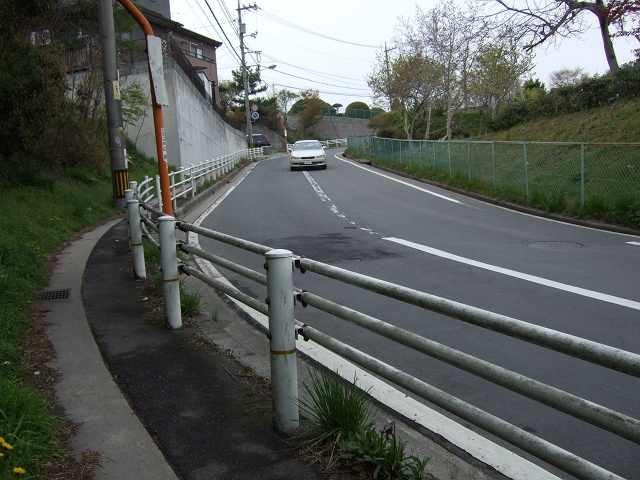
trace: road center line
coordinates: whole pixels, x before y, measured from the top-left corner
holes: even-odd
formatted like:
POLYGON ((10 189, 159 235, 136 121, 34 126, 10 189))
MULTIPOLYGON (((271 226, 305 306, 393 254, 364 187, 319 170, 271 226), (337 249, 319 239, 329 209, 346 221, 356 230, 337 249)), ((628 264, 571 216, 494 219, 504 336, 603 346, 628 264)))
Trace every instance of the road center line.
POLYGON ((325 193, 322 189, 308 172, 304 170, 304 174, 314 190, 323 202, 328 203, 329 210, 337 216, 349 222, 349 224, 360 230, 364 231, 370 234, 378 234, 370 229, 362 226, 357 225, 355 222, 351 221, 343 214, 339 211, 337 207, 325 193))
POLYGON ((477 261, 409 241, 392 237, 385 237, 384 240, 390 241, 399 244, 433 255, 450 260, 491 271, 523 280, 583 296, 629 308, 640 310, 640 302, 622 298, 554 281, 512 270, 477 261))

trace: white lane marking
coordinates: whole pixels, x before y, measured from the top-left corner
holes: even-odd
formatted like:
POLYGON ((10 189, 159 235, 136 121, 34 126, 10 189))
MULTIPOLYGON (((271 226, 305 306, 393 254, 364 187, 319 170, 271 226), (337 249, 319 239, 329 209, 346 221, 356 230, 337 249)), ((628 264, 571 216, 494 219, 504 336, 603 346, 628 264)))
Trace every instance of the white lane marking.
POLYGON ((626 242, 627 244, 640 246, 640 242, 630 241, 632 242, 626 242))
POLYGON ((622 298, 554 281, 543 278, 504 268, 466 258, 409 241, 392 237, 387 237, 383 239, 409 247, 433 255, 498 273, 545 286, 561 290, 602 301, 633 309, 640 310, 640 302, 622 298))
POLYGON ((346 215, 340 212, 337 207, 325 193, 313 178, 307 171, 304 171, 304 174, 312 187, 315 191, 322 201, 328 203, 328 207, 330 211, 340 218, 347 220, 349 224, 355 227, 364 232, 377 235, 378 233, 371 230, 371 229, 358 225, 354 222, 347 219, 346 215))
MULTIPOLYGON (((200 226, 201 224, 222 201, 243 181, 252 171, 255 167, 254 163, 247 171, 222 195, 210 206, 208 208, 204 213, 193 222, 195 226, 200 226)), ((196 238, 198 234, 194 234, 196 238)))
POLYGON ((333 156, 339 160, 349 164, 355 167, 360 168, 366 171, 371 173, 396 182, 401 184, 442 199, 451 202, 458 204, 468 206, 464 204, 464 203, 450 197, 440 194, 434 192, 429 190, 413 184, 390 176, 383 173, 372 170, 364 167, 354 162, 346 160, 342 158, 337 155, 333 156))

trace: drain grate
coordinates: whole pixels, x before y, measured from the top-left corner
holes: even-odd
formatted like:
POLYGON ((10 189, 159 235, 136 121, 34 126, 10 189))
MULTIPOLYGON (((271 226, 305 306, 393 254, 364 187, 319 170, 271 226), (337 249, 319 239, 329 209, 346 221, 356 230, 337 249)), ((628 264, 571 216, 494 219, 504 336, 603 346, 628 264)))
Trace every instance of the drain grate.
POLYGON ((39 293, 37 299, 42 301, 51 300, 56 300, 65 299, 69 298, 70 289, 65 289, 48 291, 44 291, 39 293))

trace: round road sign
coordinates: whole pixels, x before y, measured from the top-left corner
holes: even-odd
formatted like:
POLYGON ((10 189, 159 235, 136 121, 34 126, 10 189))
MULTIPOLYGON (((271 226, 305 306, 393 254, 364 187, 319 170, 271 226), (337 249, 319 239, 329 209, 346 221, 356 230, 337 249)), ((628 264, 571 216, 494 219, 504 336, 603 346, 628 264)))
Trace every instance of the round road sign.
POLYGON ((253 112, 251 115, 252 119, 257 120, 259 117, 259 113, 257 112, 253 112))

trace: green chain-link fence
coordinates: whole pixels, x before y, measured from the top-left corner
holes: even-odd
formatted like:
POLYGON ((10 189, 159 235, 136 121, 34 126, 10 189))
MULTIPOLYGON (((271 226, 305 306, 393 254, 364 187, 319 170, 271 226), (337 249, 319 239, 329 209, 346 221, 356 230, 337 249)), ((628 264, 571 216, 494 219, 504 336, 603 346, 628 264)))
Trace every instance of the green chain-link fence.
POLYGON ((534 203, 542 197, 582 208, 587 201, 636 202, 640 201, 640 144, 549 143, 543 142, 442 141, 403 140, 369 136, 348 138, 348 148, 359 156, 382 162, 400 170, 416 172, 422 169, 482 185, 485 191, 510 192, 525 203, 534 203))

